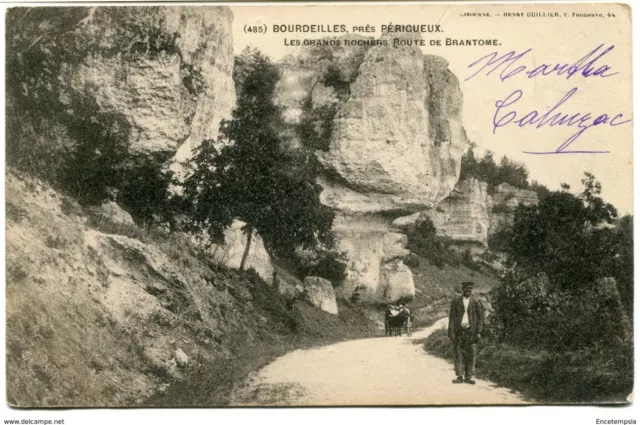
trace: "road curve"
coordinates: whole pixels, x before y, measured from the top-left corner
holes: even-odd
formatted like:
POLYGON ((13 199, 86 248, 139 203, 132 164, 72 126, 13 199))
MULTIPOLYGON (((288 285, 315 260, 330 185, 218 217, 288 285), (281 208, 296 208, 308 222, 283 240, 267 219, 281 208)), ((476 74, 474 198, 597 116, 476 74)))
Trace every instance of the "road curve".
POLYGON ((313 406, 412 405, 529 404, 518 394, 487 381, 477 380, 476 385, 452 384, 454 376, 452 365, 440 358, 427 354, 419 341, 425 338, 435 330, 446 327, 446 319, 442 319, 430 327, 415 333, 410 337, 383 337, 355 340, 307 350, 297 350, 280 357, 250 377, 241 388, 235 390, 231 398, 231 406, 313 406))

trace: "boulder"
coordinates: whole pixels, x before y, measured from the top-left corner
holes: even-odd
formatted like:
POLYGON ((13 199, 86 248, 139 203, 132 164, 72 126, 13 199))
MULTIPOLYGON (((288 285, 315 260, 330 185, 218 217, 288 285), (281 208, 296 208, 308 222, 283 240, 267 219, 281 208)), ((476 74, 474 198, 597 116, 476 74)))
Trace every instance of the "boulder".
POLYGON ((135 226, 135 222, 129 213, 123 209, 116 203, 112 201, 109 201, 99 206, 91 207, 88 209, 96 218, 118 225, 122 225, 135 226))
POLYGON ((338 313, 338 308, 335 293, 331 282, 323 278, 311 276, 304 278, 304 288, 303 297, 316 307, 330 314, 337 315, 338 313))

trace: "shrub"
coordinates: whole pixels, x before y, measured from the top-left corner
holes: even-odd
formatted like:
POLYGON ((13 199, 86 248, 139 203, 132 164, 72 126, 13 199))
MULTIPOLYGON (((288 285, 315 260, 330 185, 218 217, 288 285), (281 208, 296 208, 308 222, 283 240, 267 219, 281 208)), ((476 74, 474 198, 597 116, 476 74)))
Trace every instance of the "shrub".
POLYGON ((507 228, 507 229, 500 230, 494 233, 489 235, 488 240, 488 245, 491 250, 502 252, 506 252, 511 242, 512 234, 511 229, 507 228))
POLYGON ((415 227, 408 233, 408 238, 407 249, 427 259, 434 265, 441 268, 446 264, 454 266, 458 265, 461 261, 460 254, 449 248, 452 242, 444 237, 437 236, 435 227, 432 221, 426 216, 423 220, 419 221, 415 227))
MULTIPOLYGON (((478 145, 472 144, 462 157, 461 166, 460 180, 464 180, 472 177, 485 182, 488 184, 488 190, 491 194, 497 185, 503 183, 507 183, 514 187, 524 189, 529 188, 528 178, 529 172, 524 164, 511 160, 505 156, 502 157, 499 164, 495 163, 493 151, 485 151, 484 157, 480 159, 476 158, 474 150, 478 145)), ((546 188, 538 183, 535 190, 546 188)))
POLYGON ((599 196, 601 188, 593 175, 586 173, 583 183, 585 187, 583 192, 576 195, 565 190, 554 192, 537 205, 520 205, 516 210, 507 251, 512 262, 516 263, 523 273, 534 275, 540 272, 545 273, 553 283, 566 290, 579 290, 583 287, 594 283, 599 278, 615 275, 615 269, 612 265, 612 261, 618 254, 618 236, 610 226, 617 216, 617 212, 613 206, 604 202, 599 196))
POLYGON ((472 270, 480 271, 481 270, 481 266, 474 258, 469 248, 466 248, 462 255, 461 262, 461 263, 472 270))
POLYGON ((160 152, 149 154, 130 156, 127 167, 123 170, 123 176, 117 197, 119 203, 123 205, 139 225, 146 227, 156 220, 165 221, 171 220, 176 209, 173 205, 169 195, 170 186, 174 181, 172 172, 165 167, 171 154, 160 152))
POLYGON ((495 213, 510 213, 512 212, 512 208, 505 204, 497 204, 492 207, 492 212, 495 213))
POLYGON ((416 268, 420 266, 420 262, 419 258, 415 253, 411 252, 403 258, 403 262, 409 267, 414 268, 416 268))
POLYGON ((304 250, 300 249, 296 250, 295 261, 294 267, 297 269, 297 274, 302 279, 307 276, 316 276, 324 278, 330 281, 334 287, 339 286, 345 278, 347 262, 346 254, 343 252, 337 252, 336 250, 317 247, 318 248, 304 250))

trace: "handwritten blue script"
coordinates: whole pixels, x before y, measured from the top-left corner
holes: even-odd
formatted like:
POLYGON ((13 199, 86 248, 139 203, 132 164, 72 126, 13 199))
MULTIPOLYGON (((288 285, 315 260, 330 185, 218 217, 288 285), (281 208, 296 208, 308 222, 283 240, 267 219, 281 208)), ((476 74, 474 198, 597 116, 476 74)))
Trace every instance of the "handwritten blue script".
POLYGON ((604 64, 598 65, 597 61, 602 61, 605 56, 614 50, 614 45, 604 48, 606 44, 602 43, 572 64, 564 63, 544 63, 531 69, 519 63, 528 55, 532 53, 532 48, 520 52, 512 51, 501 55, 496 51, 482 57, 471 63, 467 68, 478 69, 464 81, 468 81, 485 70, 486 77, 498 72, 498 76, 502 82, 519 74, 525 74, 529 79, 541 76, 548 76, 553 74, 568 79, 576 75, 586 78, 595 77, 607 78, 615 75, 620 72, 613 72, 611 66, 604 64))
POLYGON ((563 112, 559 109, 565 105, 578 90, 576 86, 565 94, 553 107, 546 111, 533 110, 523 114, 516 110, 517 104, 523 96, 523 91, 518 89, 509 94, 504 100, 498 100, 495 104, 495 112, 493 118, 493 133, 495 134, 497 129, 509 125, 516 125, 521 128, 531 126, 537 129, 556 126, 575 127, 577 131, 560 145, 555 151, 545 152, 522 151, 528 154, 590 154, 609 153, 609 151, 577 150, 567 150, 576 140, 592 127, 603 126, 615 127, 629 123, 631 119, 624 119, 622 112, 612 116, 605 113, 596 116, 590 112, 563 112))

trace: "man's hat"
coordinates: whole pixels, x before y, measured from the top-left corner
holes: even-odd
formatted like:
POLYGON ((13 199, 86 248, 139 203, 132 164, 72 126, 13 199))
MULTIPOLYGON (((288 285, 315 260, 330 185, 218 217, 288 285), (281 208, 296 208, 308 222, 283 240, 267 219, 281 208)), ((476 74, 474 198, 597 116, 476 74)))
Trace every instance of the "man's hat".
POLYGON ((462 282, 461 284, 463 288, 468 287, 472 287, 476 284, 472 281, 465 281, 467 282, 462 282))

